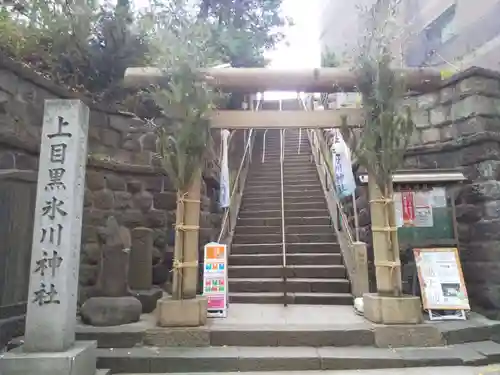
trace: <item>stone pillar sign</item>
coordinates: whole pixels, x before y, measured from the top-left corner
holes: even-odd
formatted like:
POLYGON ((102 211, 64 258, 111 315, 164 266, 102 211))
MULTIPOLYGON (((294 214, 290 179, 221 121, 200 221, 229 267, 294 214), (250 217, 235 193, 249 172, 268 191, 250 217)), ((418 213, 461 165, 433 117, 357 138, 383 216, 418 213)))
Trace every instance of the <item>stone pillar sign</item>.
POLYGON ((25 343, 18 352, 9 352, 2 359, 3 374, 44 375, 90 375, 95 373, 95 342, 75 342, 75 335, 77 300, 84 189, 87 154, 87 139, 89 115, 89 110, 80 100, 46 100, 44 113, 39 165, 31 260, 31 268, 26 320, 25 343))

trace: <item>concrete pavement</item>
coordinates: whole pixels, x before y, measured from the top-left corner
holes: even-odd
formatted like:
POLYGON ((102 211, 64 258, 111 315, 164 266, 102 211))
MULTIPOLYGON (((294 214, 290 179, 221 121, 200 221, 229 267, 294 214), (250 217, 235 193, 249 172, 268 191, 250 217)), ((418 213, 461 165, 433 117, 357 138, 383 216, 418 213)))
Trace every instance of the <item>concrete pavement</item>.
MULTIPOLYGON (((496 365, 492 365, 479 367, 467 367, 463 366, 451 367, 432 367, 410 368, 391 369, 369 370, 328 371, 302 371, 292 372, 288 371, 284 372, 251 372, 223 373, 219 372, 215 373, 200 373, 156 374, 159 375, 404 375, 441 375, 445 374, 462 375, 500 375, 500 364, 496 365)), ((147 374, 126 374, 129 375, 149 375, 147 374)))

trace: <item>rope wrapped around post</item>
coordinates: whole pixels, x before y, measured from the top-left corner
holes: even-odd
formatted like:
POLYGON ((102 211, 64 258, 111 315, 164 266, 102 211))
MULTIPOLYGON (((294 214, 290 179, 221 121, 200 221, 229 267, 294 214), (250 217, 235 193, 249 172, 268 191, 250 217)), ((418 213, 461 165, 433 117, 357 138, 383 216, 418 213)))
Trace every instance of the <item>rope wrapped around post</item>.
MULTIPOLYGON (((390 268, 390 276, 392 280, 393 274, 395 269, 401 267, 401 263, 400 260, 394 261, 388 261, 381 260, 374 262, 374 267, 385 267, 390 268)), ((397 232, 398 228, 390 226, 380 227, 376 227, 372 226, 372 232, 387 232, 385 233, 397 232)), ((377 203, 385 205, 392 203, 394 203, 394 199, 382 197, 382 198, 370 200, 369 203, 377 203)))
MULTIPOLYGON (((184 262, 178 259, 173 259, 173 266, 171 272, 176 272, 182 275, 182 270, 185 268, 197 268, 199 263, 198 261, 184 262)), ((176 232, 182 231, 186 232, 187 231, 197 231, 200 227, 196 225, 174 224, 174 229, 175 227, 176 232)), ((188 193, 184 193, 182 197, 176 203, 182 206, 181 212, 184 214, 184 207, 185 203, 201 203, 201 200, 187 199, 185 197, 188 193)))

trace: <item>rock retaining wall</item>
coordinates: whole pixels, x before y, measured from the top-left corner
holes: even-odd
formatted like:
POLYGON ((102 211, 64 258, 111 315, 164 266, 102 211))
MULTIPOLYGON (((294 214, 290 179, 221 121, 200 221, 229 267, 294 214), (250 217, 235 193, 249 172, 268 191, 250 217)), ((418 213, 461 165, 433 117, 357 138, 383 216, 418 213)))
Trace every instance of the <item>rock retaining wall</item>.
MULTIPOLYGON (((176 202, 176 194, 171 182, 159 166, 159 161, 154 158, 156 147, 156 136, 151 128, 138 118, 87 102, 91 109, 89 132, 89 156, 87 168, 84 208, 80 281, 80 303, 92 294, 98 273, 104 225, 108 216, 114 215, 120 223, 131 229, 143 226, 154 230, 153 269, 153 280, 155 285, 163 285, 169 278, 172 259, 176 202)), ((26 68, 9 61, 0 60, 0 172, 33 173, 35 182, 37 169, 44 100, 54 98, 80 98, 74 94, 64 90, 26 68)), ((202 191, 202 210, 200 224, 200 245, 215 239, 220 227, 220 215, 217 204, 218 174, 216 165, 209 165, 205 170, 202 191)), ((25 223, 16 223, 16 218, 13 214, 9 222, 1 222, 0 225, 18 227, 21 231, 25 223)), ((20 277, 29 277, 28 267, 20 277)), ((31 248, 17 250, 30 254, 31 248)))
MULTIPOLYGON (((407 103, 411 105, 417 129, 405 159, 405 168, 429 169, 438 168, 454 168, 461 167, 468 181, 456 187, 456 205, 461 259, 470 299, 474 308, 495 315, 500 311, 500 231, 500 74, 479 68, 472 68, 451 78, 436 92, 408 98, 407 103)), ((370 217, 366 187, 357 187, 357 201, 362 240, 371 243, 370 217)))

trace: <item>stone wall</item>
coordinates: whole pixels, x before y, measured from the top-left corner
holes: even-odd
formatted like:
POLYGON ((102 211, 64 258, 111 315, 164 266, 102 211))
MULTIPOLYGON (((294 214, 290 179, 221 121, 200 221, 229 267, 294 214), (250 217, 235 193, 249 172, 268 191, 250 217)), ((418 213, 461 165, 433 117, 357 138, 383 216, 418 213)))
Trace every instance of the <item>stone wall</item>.
MULTIPOLYGON (((176 194, 171 182, 159 166, 159 161, 155 159, 156 137, 151 128, 141 120, 129 114, 87 103, 91 109, 89 133, 89 154, 86 178, 83 225, 80 282, 80 303, 92 294, 98 273, 104 225, 107 217, 113 214, 120 223, 132 229, 141 225, 154 229, 154 284, 163 286, 169 277, 172 258, 176 202, 176 194)), ((36 175, 38 159, 44 100, 54 98, 79 98, 75 94, 68 92, 29 70, 12 62, 0 60, 0 171, 22 171, 36 175)), ((216 201, 217 179, 217 169, 215 165, 208 165, 204 172, 204 181, 202 189, 202 209, 200 225, 200 245, 213 240, 219 231, 220 216, 216 201)), ((30 272, 26 268, 26 274, 21 276, 27 278, 30 272)), ((0 225, 12 225, 7 222, 0 225)))
MULTIPOLYGON (((477 68, 472 68, 451 78, 436 92, 408 98, 407 103, 411 105, 417 128, 406 156, 404 168, 430 169, 437 168, 454 168, 461 167, 468 181, 456 187, 456 205, 461 259, 470 299, 474 309, 495 315, 500 309, 500 101, 500 74, 490 71, 477 68)), ((366 187, 357 187, 357 200, 362 239, 371 243, 370 217, 366 187)))

